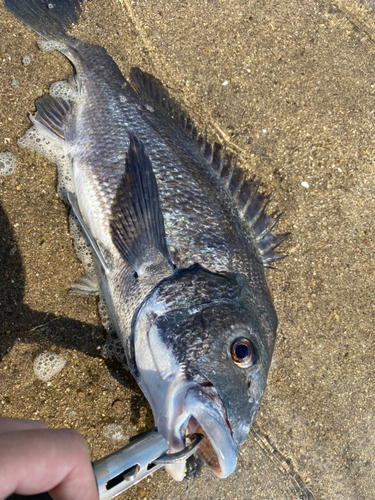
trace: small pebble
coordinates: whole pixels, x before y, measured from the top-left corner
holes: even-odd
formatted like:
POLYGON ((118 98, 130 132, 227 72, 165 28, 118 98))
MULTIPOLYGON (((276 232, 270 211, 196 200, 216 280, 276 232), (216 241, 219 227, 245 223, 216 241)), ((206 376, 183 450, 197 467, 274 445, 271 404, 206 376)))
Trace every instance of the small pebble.
POLYGON ((125 411, 125 407, 124 403, 120 400, 115 400, 112 405, 112 407, 116 413, 121 414, 123 414, 125 411))
POLYGON ((301 181, 301 184, 304 188, 308 189, 309 188, 309 184, 307 182, 303 181, 302 183, 301 181))
POLYGON ((224 81, 222 84, 222 86, 224 86, 228 85, 229 82, 228 81, 224 81))

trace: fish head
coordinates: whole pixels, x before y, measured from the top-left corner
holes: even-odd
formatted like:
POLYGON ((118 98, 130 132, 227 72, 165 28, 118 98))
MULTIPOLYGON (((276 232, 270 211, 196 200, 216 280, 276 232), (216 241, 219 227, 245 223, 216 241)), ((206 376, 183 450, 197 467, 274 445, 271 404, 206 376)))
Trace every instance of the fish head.
MULTIPOLYGON (((147 297, 133 318, 131 340, 132 369, 140 386, 151 405, 158 430, 168 442, 170 454, 185 449, 187 435, 202 433, 205 438, 197 453, 218 477, 225 478, 236 469, 238 450, 245 441, 264 392, 276 334, 277 318, 272 306, 268 304, 249 286, 246 279, 239 275, 226 276, 212 273, 194 265, 184 273, 180 273, 163 283, 147 297)), ((182 480, 185 473, 185 462, 165 466, 175 480, 182 480)))

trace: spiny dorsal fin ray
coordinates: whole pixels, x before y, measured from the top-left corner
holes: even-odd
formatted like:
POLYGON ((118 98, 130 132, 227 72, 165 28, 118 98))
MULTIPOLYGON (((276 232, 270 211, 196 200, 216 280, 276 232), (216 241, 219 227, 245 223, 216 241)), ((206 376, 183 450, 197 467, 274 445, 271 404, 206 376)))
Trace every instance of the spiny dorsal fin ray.
POLYGON ((171 117, 185 124, 185 128, 189 128, 191 131, 191 126, 194 125, 188 115, 176 101, 170 96, 168 91, 162 83, 150 74, 143 72, 139 67, 133 67, 131 70, 131 82, 136 91, 142 98, 142 100, 149 104, 160 112, 170 115, 172 110, 174 110, 171 117))
POLYGON ((263 229, 264 230, 255 237, 256 241, 259 242, 263 240, 272 230, 277 224, 281 218, 283 214, 281 213, 275 218, 274 218, 272 222, 263 229))
POLYGON ((118 188, 112 208, 112 215, 110 225, 114 244, 133 270, 138 274, 142 274, 148 265, 152 265, 155 260, 165 267, 173 268, 166 241, 164 222, 159 199, 157 185, 151 162, 145 150, 143 143, 136 135, 129 131, 130 141, 125 167, 125 171, 118 188))
MULTIPOLYGON (((207 140, 207 130, 202 137, 198 132, 188 113, 170 96, 168 91, 162 83, 151 75, 143 72, 138 68, 131 68, 131 79, 136 90, 146 102, 150 103, 154 108, 158 108, 161 113, 170 116, 179 123, 186 134, 190 136, 213 169, 217 174, 236 202, 241 215, 249 224, 254 237, 254 242, 264 263, 265 267, 271 267, 269 264, 285 257, 277 253, 268 247, 280 238, 271 231, 280 219, 266 214, 265 210, 270 198, 258 192, 262 180, 248 179, 244 170, 237 165, 237 156, 229 152, 226 146, 214 142, 210 144, 207 140), (172 116, 167 110, 174 109, 172 116)), ((287 235, 281 235, 282 241, 277 246, 286 240, 287 235)))
POLYGON ((270 252, 267 256, 268 257, 264 256, 262 257, 264 265, 264 267, 271 268, 273 268, 273 266, 269 265, 280 260, 282 260, 288 256, 274 252, 270 252))
POLYGON ((260 241, 261 254, 267 255, 281 245, 290 235, 290 233, 286 233, 278 235, 274 235, 271 231, 271 233, 269 233, 267 237, 260 241))

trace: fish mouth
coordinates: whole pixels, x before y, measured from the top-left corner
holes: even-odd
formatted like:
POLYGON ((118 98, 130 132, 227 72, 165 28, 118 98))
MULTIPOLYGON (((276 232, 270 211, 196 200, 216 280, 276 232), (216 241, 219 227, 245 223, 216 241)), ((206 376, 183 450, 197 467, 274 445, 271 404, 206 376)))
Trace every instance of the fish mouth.
MULTIPOLYGON (((238 448, 232 437, 232 432, 223 403, 215 388, 211 383, 207 382, 187 389, 184 400, 176 415, 168 436, 164 435, 169 444, 169 452, 174 453, 185 449, 186 437, 192 434, 198 433, 204 436, 202 443, 196 453, 211 469, 218 477, 223 478, 227 477, 236 469, 238 448)), ((185 463, 166 465, 167 472, 176 480, 182 480, 185 475, 185 463)))
POLYGON ((215 449, 208 437, 206 433, 200 424, 195 417, 191 416, 188 424, 186 433, 188 436, 192 434, 199 434, 203 435, 204 439, 198 450, 196 454, 200 458, 219 476, 222 474, 222 468, 218 457, 218 453, 215 449))

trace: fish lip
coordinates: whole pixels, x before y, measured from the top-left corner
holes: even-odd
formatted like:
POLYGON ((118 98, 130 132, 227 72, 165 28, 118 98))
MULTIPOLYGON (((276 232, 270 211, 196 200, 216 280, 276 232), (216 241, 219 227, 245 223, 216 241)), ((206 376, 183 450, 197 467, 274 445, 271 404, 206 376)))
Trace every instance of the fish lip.
POLYGON ((212 402, 216 411, 220 414, 222 420, 227 426, 229 430, 231 435, 233 434, 227 415, 226 410, 224 404, 215 387, 212 383, 207 380, 206 382, 200 383, 196 386, 192 388, 188 389, 187 393, 193 389, 197 390, 202 393, 205 397, 209 398, 212 402))
MULTIPOLYGON (((202 433, 205 437, 201 445, 196 454, 200 458, 209 466, 218 477, 224 478, 230 475, 235 470, 237 463, 237 455, 238 447, 233 439, 233 432, 226 414, 224 405, 213 384, 208 381, 189 388, 186 392, 181 413, 175 420, 174 424, 171 429, 171 433, 169 441, 170 445, 170 452, 176 452, 185 447, 186 439, 187 436, 196 432, 202 433), (176 433, 176 426, 180 430, 176 433), (181 426, 181 419, 184 420, 181 426)), ((174 477, 173 466, 168 466, 167 470, 174 477)))
POLYGON ((215 387, 211 382, 207 381, 199 384, 199 389, 203 391, 213 402, 215 406, 222 418, 222 421, 225 423, 229 430, 230 434, 233 440, 233 431, 227 416, 227 413, 224 404, 215 387))

